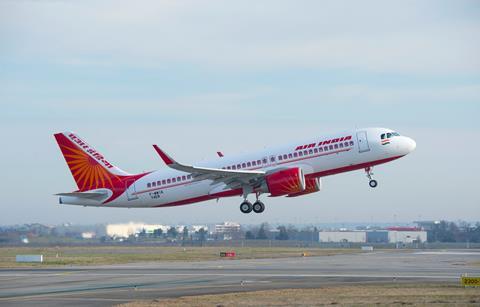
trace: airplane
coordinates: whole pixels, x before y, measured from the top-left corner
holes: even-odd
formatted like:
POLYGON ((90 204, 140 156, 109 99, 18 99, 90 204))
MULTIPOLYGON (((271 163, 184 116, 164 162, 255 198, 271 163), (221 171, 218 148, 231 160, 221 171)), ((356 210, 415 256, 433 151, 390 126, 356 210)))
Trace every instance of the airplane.
POLYGON ((416 147, 415 141, 393 130, 384 128, 364 128, 326 135, 319 135, 306 141, 298 141, 285 145, 236 156, 226 156, 222 154, 214 160, 193 165, 178 162, 156 145, 152 146, 168 168, 136 174, 127 173, 113 164, 76 134, 72 132, 65 132, 54 134, 56 140, 78 187, 74 192, 56 194, 60 204, 105 207, 122 207, 129 208, 178 206, 227 197, 243 197, 239 210, 246 214, 251 212, 262 213, 265 209, 265 205, 259 198, 263 193, 271 197, 296 197, 317 192, 322 189, 321 178, 341 173, 365 169, 370 187, 375 188, 379 184, 372 176, 374 166, 392 161, 411 153, 416 147), (253 204, 247 199, 251 194, 256 196, 253 204))

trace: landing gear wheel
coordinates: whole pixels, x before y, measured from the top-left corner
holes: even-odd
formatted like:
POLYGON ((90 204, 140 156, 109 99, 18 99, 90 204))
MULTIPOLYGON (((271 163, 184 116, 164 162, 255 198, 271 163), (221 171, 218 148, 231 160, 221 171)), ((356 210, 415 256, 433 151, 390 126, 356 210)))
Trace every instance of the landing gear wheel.
POLYGON ((372 188, 376 188, 378 185, 377 181, 372 178, 373 173, 372 171, 372 167, 368 167, 366 168, 365 169, 366 175, 369 180, 369 186, 372 188))
POLYGON ((265 206, 262 202, 258 201, 256 201, 253 205, 253 211, 256 213, 261 213, 265 210, 265 206))
POLYGON ((241 203, 240 208, 241 212, 247 214, 251 212, 253 208, 252 209, 252 204, 250 202, 246 201, 245 201, 241 203))

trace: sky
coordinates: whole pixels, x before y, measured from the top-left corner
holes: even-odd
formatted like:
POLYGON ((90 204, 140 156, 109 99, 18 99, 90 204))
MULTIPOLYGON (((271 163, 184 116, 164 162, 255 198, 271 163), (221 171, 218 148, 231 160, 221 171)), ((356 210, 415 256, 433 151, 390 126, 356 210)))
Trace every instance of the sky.
POLYGON ((202 223, 223 221, 284 223, 392 222, 438 219, 480 221, 479 173, 480 91, 480 1, 133 1, 47 1, 1 0, 0 5, 0 153, 0 224, 39 223, 54 224, 68 222, 80 224, 137 221, 156 223, 202 223), (180 161, 190 164, 215 157, 215 152, 221 150, 226 154, 246 152, 340 130, 372 126, 389 127, 417 140, 417 151, 402 159, 377 167, 373 170, 380 187, 371 189, 363 172, 359 171, 323 178, 323 191, 298 198, 264 198, 267 208, 263 214, 242 214, 238 208, 241 197, 172 208, 152 209, 89 208, 59 205, 54 193, 74 191, 76 187, 52 135, 57 131, 74 130, 117 166, 134 173, 165 167, 150 145, 157 143, 180 161))

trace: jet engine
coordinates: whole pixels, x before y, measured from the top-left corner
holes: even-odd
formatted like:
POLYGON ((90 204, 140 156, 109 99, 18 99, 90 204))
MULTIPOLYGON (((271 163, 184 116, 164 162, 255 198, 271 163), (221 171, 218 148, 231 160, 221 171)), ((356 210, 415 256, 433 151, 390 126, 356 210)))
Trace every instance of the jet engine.
POLYGON ((317 192, 321 190, 321 179, 319 178, 306 178, 306 187, 303 191, 296 193, 288 194, 287 197, 295 197, 304 195, 317 192))
POLYGON ((262 190, 269 193, 272 197, 298 193, 304 191, 306 187, 304 174, 301 168, 291 168, 289 169, 281 170, 266 176, 265 184, 262 188, 262 190))

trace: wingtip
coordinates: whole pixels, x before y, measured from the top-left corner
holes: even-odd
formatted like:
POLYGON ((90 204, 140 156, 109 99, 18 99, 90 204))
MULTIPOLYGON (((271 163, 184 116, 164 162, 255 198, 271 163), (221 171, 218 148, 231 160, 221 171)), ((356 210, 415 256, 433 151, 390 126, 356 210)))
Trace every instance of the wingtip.
POLYGON ((162 150, 155 144, 153 146, 156 151, 165 163, 167 165, 169 165, 174 164, 174 160, 171 158, 162 150))

